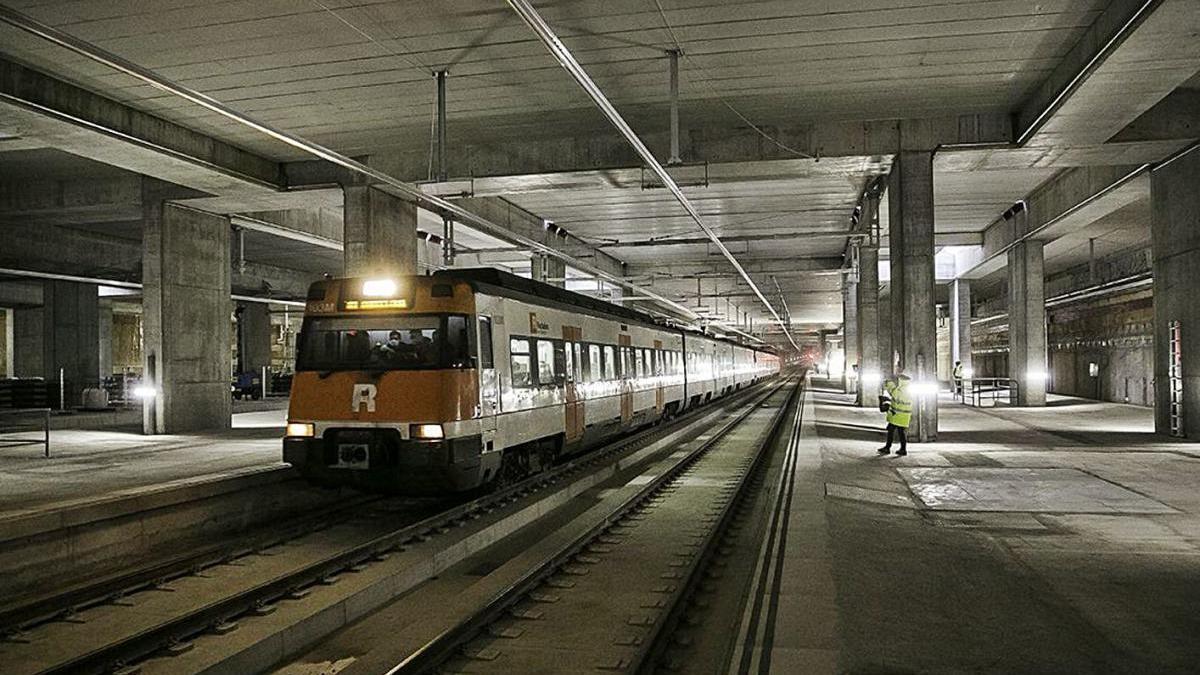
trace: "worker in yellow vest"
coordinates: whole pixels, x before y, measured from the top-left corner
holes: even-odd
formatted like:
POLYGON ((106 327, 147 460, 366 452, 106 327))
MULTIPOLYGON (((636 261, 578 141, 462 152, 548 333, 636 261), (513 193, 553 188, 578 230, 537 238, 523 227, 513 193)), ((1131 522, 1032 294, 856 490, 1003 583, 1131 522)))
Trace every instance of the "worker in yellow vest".
POLYGON ((887 430, 887 443, 877 451, 881 456, 890 454, 894 435, 898 434, 900 443, 896 456, 907 456, 907 443, 906 430, 910 424, 913 407, 913 399, 910 392, 911 379, 901 370, 895 380, 889 379, 884 384, 885 391, 889 399, 886 412, 887 430))

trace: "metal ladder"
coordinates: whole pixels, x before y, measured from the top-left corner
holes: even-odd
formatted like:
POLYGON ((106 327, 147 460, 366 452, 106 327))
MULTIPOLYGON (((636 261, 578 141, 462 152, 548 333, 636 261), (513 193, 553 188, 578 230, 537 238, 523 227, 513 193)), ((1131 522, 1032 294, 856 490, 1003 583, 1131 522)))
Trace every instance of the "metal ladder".
POLYGON ((1177 437, 1183 437, 1184 431, 1183 384, 1181 330, 1181 324, 1179 320, 1169 322, 1169 352, 1168 375, 1170 435, 1177 437))

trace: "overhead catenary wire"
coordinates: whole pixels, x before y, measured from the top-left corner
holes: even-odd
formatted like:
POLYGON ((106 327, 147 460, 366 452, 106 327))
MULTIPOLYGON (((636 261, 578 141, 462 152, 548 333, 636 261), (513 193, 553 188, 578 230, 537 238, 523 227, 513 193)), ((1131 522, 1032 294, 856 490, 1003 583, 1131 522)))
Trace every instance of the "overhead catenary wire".
POLYGON ((791 334, 790 327, 783 324, 780 315, 740 263, 703 219, 697 210, 663 166, 654 156, 611 103, 545 21, 527 0, 507 0, 508 4, 530 27, 551 53, 585 91, 596 105, 622 134, 637 153, 673 195, 688 214, 713 243, 748 285, 762 303, 783 328, 784 335, 798 352, 799 346, 791 334))

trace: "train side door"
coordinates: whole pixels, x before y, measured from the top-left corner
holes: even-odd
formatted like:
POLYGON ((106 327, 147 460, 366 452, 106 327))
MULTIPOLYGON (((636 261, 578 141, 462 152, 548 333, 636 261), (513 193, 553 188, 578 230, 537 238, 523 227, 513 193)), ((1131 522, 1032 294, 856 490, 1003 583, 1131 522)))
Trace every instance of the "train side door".
POLYGON ((565 399, 564 411, 565 417, 565 440, 569 443, 579 440, 583 435, 585 423, 584 401, 579 397, 577 388, 582 372, 579 343, 582 334, 581 327, 563 326, 563 332, 565 360, 565 381, 564 385, 565 399))
POLYGON ((493 345, 493 325, 491 316, 479 315, 478 320, 478 367, 480 391, 479 396, 479 413, 481 424, 482 440, 485 452, 493 448, 497 428, 497 416, 500 411, 500 393, 499 380, 495 366, 495 355, 493 345))
MULTIPOLYGON (((621 419, 623 424, 630 424, 633 414, 633 388, 636 383, 637 374, 629 358, 625 356, 622 372, 618 374, 619 378, 621 419)), ((618 354, 630 354, 631 339, 629 335, 623 334, 618 336, 619 345, 618 354)))
POLYGON ((661 416, 665 403, 665 396, 664 381, 665 365, 662 360, 665 354, 662 350, 662 340, 653 340, 654 347, 650 354, 650 362, 651 372, 654 377, 655 387, 655 404, 657 413, 661 416))

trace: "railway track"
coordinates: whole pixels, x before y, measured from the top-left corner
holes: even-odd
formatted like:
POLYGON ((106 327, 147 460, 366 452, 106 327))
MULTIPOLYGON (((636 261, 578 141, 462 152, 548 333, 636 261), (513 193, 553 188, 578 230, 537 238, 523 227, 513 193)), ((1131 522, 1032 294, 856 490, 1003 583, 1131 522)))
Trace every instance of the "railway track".
POLYGON ((143 575, 129 586, 107 584, 84 603, 77 599, 88 594, 83 588, 66 607, 43 606, 40 620, 0 640, 0 671, 7 673, 77 673, 136 672, 147 657, 187 654, 200 640, 236 633, 238 644, 222 662, 234 672, 262 669, 285 655, 272 640, 290 642, 295 650, 316 639, 313 624, 322 622, 328 632, 369 612, 492 541, 537 518, 628 463, 644 460, 663 446, 761 391, 753 388, 663 425, 647 429, 503 490, 431 514, 422 514, 399 502, 377 502, 305 531, 225 552, 206 565, 194 566, 179 574, 143 575), (340 624, 328 622, 329 607, 335 607, 340 624))
POLYGON ((775 388, 692 450, 672 457, 669 465, 648 480, 634 482, 596 508, 610 509, 607 516, 551 554, 469 616, 391 668, 390 675, 437 672, 486 673, 552 673, 589 671, 644 672, 652 669, 666 651, 666 637, 685 619, 686 600, 715 563, 713 557, 736 509, 761 482, 756 479, 770 448, 774 447, 800 384, 794 381, 775 388))

